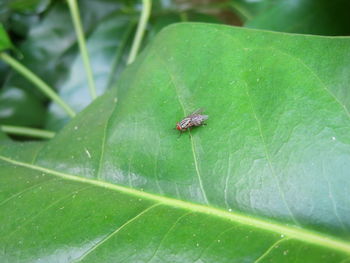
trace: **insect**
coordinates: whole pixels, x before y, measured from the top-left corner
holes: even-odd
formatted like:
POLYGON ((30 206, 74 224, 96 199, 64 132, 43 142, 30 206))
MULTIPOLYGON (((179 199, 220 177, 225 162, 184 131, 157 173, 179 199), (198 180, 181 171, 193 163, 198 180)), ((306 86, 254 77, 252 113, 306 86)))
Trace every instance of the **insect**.
POLYGON ((181 131, 181 133, 193 127, 205 125, 207 125, 203 122, 208 119, 208 115, 202 115, 203 109, 199 109, 195 111, 176 124, 176 129, 180 131, 181 131))

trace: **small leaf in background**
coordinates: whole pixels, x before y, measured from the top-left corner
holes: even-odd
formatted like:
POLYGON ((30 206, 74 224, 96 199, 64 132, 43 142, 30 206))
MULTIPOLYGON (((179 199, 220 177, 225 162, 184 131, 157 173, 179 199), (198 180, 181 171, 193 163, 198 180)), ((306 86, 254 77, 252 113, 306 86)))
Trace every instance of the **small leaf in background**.
POLYGON ((8 88, 0 90, 0 116, 1 124, 6 124, 22 126, 35 127, 41 127, 42 123, 43 123, 46 110, 44 106, 38 101, 36 96, 22 89, 15 87, 8 87, 8 88))
POLYGON ((331 1, 327 0, 291 0, 281 1, 268 0, 264 1, 260 1, 258 4, 264 7, 244 25, 251 28, 263 29, 284 32, 334 36, 346 35, 350 35, 350 26, 348 12, 350 8, 350 2, 347 0, 335 0, 331 1))
POLYGON ((52 0, 4 0, 2 4, 4 9, 8 9, 12 11, 13 12, 19 12, 24 14, 27 13, 39 13, 44 11, 49 5, 51 1, 52 0))
MULTIPOLYGON (((2 24, 0 24, 0 52, 10 49, 14 46, 13 45, 10 40, 2 24)), ((7 77, 7 75, 9 71, 7 64, 6 66, 0 59, 0 85, 2 86, 7 77)))
POLYGON ((0 52, 8 49, 12 48, 12 44, 2 24, 0 24, 0 52))
POLYGON ((0 22, 4 24, 7 31, 10 32, 15 43, 19 42, 24 39, 27 35, 30 28, 37 23, 39 19, 39 15, 49 8, 51 0, 3 0, 0 4, 0 22))
POLYGON ((277 0, 259 0, 255 1, 245 0, 229 0, 229 5, 233 10, 236 14, 237 13, 244 22, 251 20, 257 16, 262 13, 267 12, 275 6, 281 1, 277 0))

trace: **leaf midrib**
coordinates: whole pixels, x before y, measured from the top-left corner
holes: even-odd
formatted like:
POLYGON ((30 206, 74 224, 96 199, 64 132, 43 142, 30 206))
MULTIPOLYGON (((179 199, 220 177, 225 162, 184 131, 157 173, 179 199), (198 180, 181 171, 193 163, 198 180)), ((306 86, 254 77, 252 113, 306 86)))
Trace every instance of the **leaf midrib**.
POLYGON ((186 201, 174 199, 169 197, 161 196, 114 184, 106 182, 77 176, 53 170, 43 167, 11 159, 0 155, 0 159, 8 163, 53 175, 68 180, 92 185, 96 187, 100 187, 130 195, 151 200, 166 205, 191 211, 205 214, 227 220, 240 224, 249 226, 284 235, 301 241, 344 252, 350 255, 350 243, 319 233, 314 232, 299 228, 287 226, 274 222, 243 215, 235 212, 228 212, 221 209, 211 207, 192 203, 186 201))
MULTIPOLYGON (((207 197, 205 189, 204 190, 203 182, 198 163, 195 144, 194 139, 190 131, 189 130, 189 134, 191 143, 191 147, 194 164, 195 169, 199 185, 203 198, 207 205, 209 205, 209 201, 207 197)), ((170 70, 165 62, 162 57, 160 57, 159 53, 155 52, 154 57, 159 59, 159 61, 163 64, 164 68, 170 77, 170 80, 174 88, 176 95, 176 96, 185 116, 186 116, 191 113, 186 112, 184 104, 182 100, 176 84, 175 75, 170 70)))

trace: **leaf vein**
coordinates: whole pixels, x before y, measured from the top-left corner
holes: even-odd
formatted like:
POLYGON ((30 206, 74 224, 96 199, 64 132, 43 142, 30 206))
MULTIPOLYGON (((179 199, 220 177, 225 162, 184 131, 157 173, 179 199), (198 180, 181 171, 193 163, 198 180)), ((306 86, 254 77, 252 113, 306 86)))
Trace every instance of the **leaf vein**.
POLYGON ((277 245, 284 241, 286 241, 290 239, 288 238, 282 238, 278 240, 271 245, 261 256, 254 261, 254 263, 257 263, 267 256, 269 254, 276 248, 277 248, 277 245))
MULTIPOLYGON (((195 144, 194 139, 190 131, 189 130, 189 134, 191 141, 191 146, 194 163, 195 168, 199 184, 200 189, 202 193, 204 201, 208 204, 209 204, 209 202, 203 185, 202 178, 199 168, 197 157, 195 144)), ((174 77, 174 76, 169 70, 166 64, 163 60, 159 55, 160 54, 156 53, 156 56, 159 60, 164 66, 164 68, 169 75, 171 80, 172 85, 173 84, 176 95, 181 106, 185 116, 189 115, 187 114, 183 103, 180 97, 177 87, 174 77)))
POLYGON ((169 234, 182 219, 190 214, 194 213, 192 212, 187 212, 180 216, 179 217, 167 231, 164 235, 156 249, 154 253, 151 257, 147 262, 147 263, 151 262, 151 261, 156 255, 159 251, 160 248, 162 244, 169 234))
POLYGON ((110 239, 117 234, 127 226, 132 223, 134 222, 143 215, 150 211, 152 209, 160 205, 161 205, 161 203, 157 203, 147 208, 130 219, 123 224, 115 230, 106 236, 101 240, 95 244, 88 250, 79 258, 74 260, 74 262, 79 262, 85 258, 90 254, 101 246, 110 239))
POLYGON ((119 185, 97 180, 69 174, 53 170, 43 167, 14 160, 4 156, 0 155, 0 160, 10 164, 15 166, 13 167, 19 166, 38 171, 47 173, 64 179, 70 181, 88 184, 103 188, 120 192, 131 196, 135 196, 143 198, 172 207, 193 211, 239 224, 265 230, 269 232, 287 235, 295 239, 312 244, 330 248, 350 254, 350 242, 326 235, 325 233, 311 231, 306 229, 285 225, 269 219, 256 218, 252 216, 245 215, 235 212, 228 212, 219 208, 211 207, 193 203, 187 201, 179 200, 168 197, 145 192, 119 185))
POLYGON ((1 202, 0 201, 0 206, 4 205, 6 203, 16 197, 26 192, 36 188, 44 184, 54 181, 59 180, 57 179, 53 179, 49 180, 46 180, 43 182, 36 184, 24 189, 23 190, 12 195, 6 199, 1 202))
MULTIPOLYGON (((113 109, 111 112, 104 127, 103 134, 102 142, 101 147, 101 151, 100 158, 97 169, 97 179, 100 180, 101 178, 101 170, 104 158, 105 146, 106 141, 107 129, 109 127, 111 118, 114 111, 116 107, 117 103, 115 100, 113 109)), ((117 99, 116 97, 115 99, 117 99)))
POLYGON ((261 124, 261 123, 256 113, 251 97, 247 83, 246 83, 245 87, 251 109, 254 117, 257 123, 261 139, 264 149, 265 156, 272 174, 276 180, 279 192, 280 195, 293 221, 296 225, 300 225, 299 224, 291 210, 287 202, 284 194, 282 190, 277 176, 272 164, 271 158, 268 152, 267 145, 263 135, 261 124))
POLYGON ((68 198, 74 194, 76 194, 82 191, 92 187, 93 186, 87 186, 78 190, 74 190, 74 191, 68 194, 63 197, 56 200, 49 205, 44 208, 39 212, 37 213, 32 217, 27 219, 19 226, 13 231, 12 232, 8 234, 7 238, 11 237, 11 236, 26 225, 31 222, 37 218, 44 212, 45 212, 55 205, 68 198))

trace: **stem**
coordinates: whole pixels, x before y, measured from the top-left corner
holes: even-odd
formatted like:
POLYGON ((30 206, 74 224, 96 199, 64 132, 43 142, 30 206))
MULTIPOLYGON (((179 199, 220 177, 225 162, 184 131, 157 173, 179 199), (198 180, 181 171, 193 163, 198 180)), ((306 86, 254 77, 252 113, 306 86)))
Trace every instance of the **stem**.
POLYGON ((73 109, 69 106, 55 93, 53 89, 49 86, 42 80, 32 72, 19 62, 6 53, 4 52, 0 52, 0 58, 12 67, 12 68, 25 77, 31 82, 53 101, 55 102, 63 108, 67 113, 70 117, 74 117, 76 113, 75 113, 73 109))
POLYGON ((153 0, 142 0, 143 4, 143 8, 141 14, 141 15, 137 29, 137 30, 132 46, 128 59, 127 64, 131 64, 135 59, 139 49, 146 27, 148 19, 150 15, 151 9, 151 1, 153 0))
POLYGON ((50 139, 54 137, 56 133, 49 131, 31 128, 17 126, 5 125, 1 125, 0 128, 0 130, 6 133, 10 134, 21 135, 31 137, 41 138, 46 139, 50 139))
POLYGON ((179 14, 181 22, 188 22, 189 21, 188 16, 189 15, 185 12, 182 12, 179 14))
POLYGON ((94 99, 97 97, 94 79, 91 67, 90 60, 87 49, 83 30, 79 13, 79 9, 76 0, 67 0, 71 15, 75 29, 78 41, 79 47, 83 61, 83 62, 87 76, 89 89, 92 99, 94 99))
POLYGON ((241 16, 244 21, 245 22, 251 20, 253 16, 245 7, 235 1, 232 1, 231 3, 231 7, 241 16))

